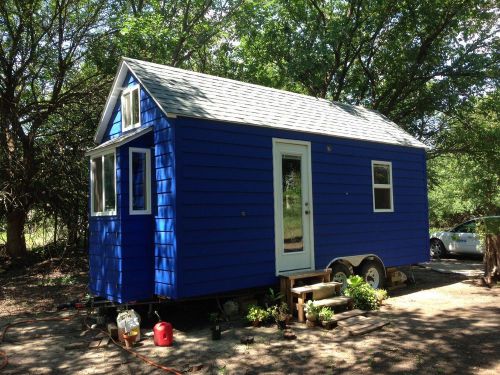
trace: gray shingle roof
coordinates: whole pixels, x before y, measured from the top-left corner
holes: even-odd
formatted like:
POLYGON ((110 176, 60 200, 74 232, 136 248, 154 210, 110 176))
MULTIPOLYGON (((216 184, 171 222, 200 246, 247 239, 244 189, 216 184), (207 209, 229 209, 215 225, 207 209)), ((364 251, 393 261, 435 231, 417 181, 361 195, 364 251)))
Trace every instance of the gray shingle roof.
POLYGON ((234 123, 267 127, 384 143, 416 147, 427 147, 378 112, 361 107, 337 103, 308 96, 218 77, 128 58, 123 58, 126 64, 147 90, 167 113, 176 115, 223 121, 234 123))

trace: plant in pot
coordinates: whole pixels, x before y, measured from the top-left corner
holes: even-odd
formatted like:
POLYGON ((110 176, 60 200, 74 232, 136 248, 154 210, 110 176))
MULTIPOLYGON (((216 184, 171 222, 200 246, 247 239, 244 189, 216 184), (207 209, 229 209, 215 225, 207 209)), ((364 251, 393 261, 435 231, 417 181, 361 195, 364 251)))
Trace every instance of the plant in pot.
POLYGON ((210 313, 209 315, 209 319, 211 323, 212 340, 220 340, 221 338, 221 325, 219 324, 223 321, 218 313, 210 313))
POLYGON ((246 317, 247 321, 249 321, 252 325, 256 327, 260 325, 269 318, 269 312, 265 309, 255 305, 249 305, 248 310, 246 317))
POLYGON ((271 314, 275 321, 279 329, 282 330, 286 329, 286 325, 289 318, 289 311, 288 306, 286 302, 282 302, 278 305, 272 306, 272 310, 271 314))
POLYGON ((320 310, 320 307, 315 305, 313 300, 308 300, 305 306, 306 316, 306 318, 309 323, 309 325, 315 325, 318 319, 318 315, 320 310))
POLYGON ((337 321, 333 320, 334 312, 330 307, 325 306, 320 309, 320 310, 318 314, 318 317, 322 324, 324 328, 328 329, 332 329, 335 325, 337 321))

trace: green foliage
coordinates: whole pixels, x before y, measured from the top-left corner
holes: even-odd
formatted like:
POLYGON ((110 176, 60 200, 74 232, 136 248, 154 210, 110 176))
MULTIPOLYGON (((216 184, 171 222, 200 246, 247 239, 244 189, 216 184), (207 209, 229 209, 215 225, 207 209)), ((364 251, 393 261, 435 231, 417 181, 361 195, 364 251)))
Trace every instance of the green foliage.
POLYGON ((318 316, 321 322, 322 321, 328 321, 332 320, 333 316, 334 316, 334 312, 330 307, 324 306, 319 311, 318 316))
POLYGON ((308 300, 304 308, 307 313, 312 315, 317 317, 321 309, 319 306, 315 305, 313 300, 308 300))
POLYGON ((380 303, 377 294, 376 290, 372 288, 369 284, 364 281, 363 278, 357 275, 351 275, 347 280, 347 285, 344 291, 345 295, 353 299, 354 307, 363 310, 376 310, 380 307, 380 303))
POLYGON ((277 323, 281 321, 285 321, 288 316, 289 312, 288 305, 286 302, 282 301, 282 302, 276 305, 269 307, 267 311, 273 318, 277 323))
POLYGON ((36 284, 40 286, 61 286, 74 285, 77 281, 76 277, 72 275, 63 275, 65 276, 58 277, 46 278, 39 280, 36 284))
POLYGON ((267 321, 270 317, 270 313, 268 310, 258 306, 254 305, 249 305, 248 310, 246 317, 247 321, 252 323, 256 323, 259 324, 267 321))
POLYGON ((480 240, 482 248, 486 248, 486 237, 489 235, 500 235, 500 217, 486 217, 479 221, 476 227, 476 232, 480 240))
POLYGON ((500 213, 500 153, 497 148, 500 141, 500 93, 497 91, 481 99, 457 109, 455 116, 447 121, 446 126, 437 138, 436 145, 432 151, 428 163, 428 173, 430 220, 432 226, 441 227, 449 227, 473 216, 481 216, 494 215, 500 213))

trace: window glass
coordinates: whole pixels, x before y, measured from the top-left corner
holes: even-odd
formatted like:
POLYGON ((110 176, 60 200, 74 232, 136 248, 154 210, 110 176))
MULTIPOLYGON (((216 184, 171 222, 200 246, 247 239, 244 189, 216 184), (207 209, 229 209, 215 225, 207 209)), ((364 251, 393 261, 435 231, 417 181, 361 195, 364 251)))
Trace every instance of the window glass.
POLYGON ((104 156, 104 178, 105 200, 104 211, 110 211, 115 209, 115 204, 116 200, 115 193, 115 178, 114 180, 115 172, 115 154, 108 154, 104 156))
POLYGON ((460 225, 454 229, 454 232, 461 233, 475 233, 476 229, 476 223, 475 221, 471 221, 460 225))
POLYGON ((390 184, 390 172, 389 165, 374 164, 373 168, 374 182, 376 184, 390 184))
POLYGON ((380 211, 380 212, 387 211, 393 211, 392 190, 392 168, 390 162, 372 162, 372 178, 373 200, 373 208, 375 212, 380 211))
POLYGON ((132 91, 132 124, 134 125, 139 123, 139 91, 140 90, 136 89, 132 91))
POLYGON ((376 188, 374 189, 375 199, 375 209, 387 209, 387 210, 391 209, 391 194, 390 189, 382 188, 376 188))
POLYGON ((130 102, 130 93, 127 93, 123 95, 122 100, 122 106, 124 126, 122 127, 126 128, 130 126, 131 125, 130 102))
POLYGON ((91 164, 92 184, 91 188, 92 194, 92 214, 113 214, 116 209, 116 191, 115 154, 113 153, 98 156, 91 159, 91 164))
POLYGON ((94 212, 103 212, 103 203, 102 199, 103 195, 102 180, 102 159, 103 158, 100 157, 92 159, 92 175, 93 187, 92 185, 93 193, 93 208, 94 212))
POLYGON ((141 152, 132 152, 132 206, 133 210, 148 210, 147 203, 148 199, 147 192, 146 154, 141 152))
POLYGON ((303 235, 302 212, 302 195, 301 172, 301 160, 300 156, 293 156, 283 155, 282 163, 283 215, 284 241, 284 253, 298 252, 303 250, 303 235))

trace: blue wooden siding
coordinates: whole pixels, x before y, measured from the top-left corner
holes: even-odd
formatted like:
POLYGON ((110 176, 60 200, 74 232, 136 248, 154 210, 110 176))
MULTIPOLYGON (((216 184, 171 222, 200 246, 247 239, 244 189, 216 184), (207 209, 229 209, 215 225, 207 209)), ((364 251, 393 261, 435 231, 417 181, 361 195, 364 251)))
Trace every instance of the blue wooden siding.
POLYGON ((155 266, 154 264, 155 280, 154 290, 156 295, 172 298, 177 298, 177 289, 176 276, 179 275, 177 264, 177 242, 175 233, 176 217, 175 219, 176 197, 174 139, 174 133, 172 124, 167 120, 164 114, 157 109, 155 120, 154 139, 155 148, 154 150, 156 190, 157 205, 154 216, 155 221, 154 240, 154 246, 155 266))
MULTIPOLYGON (((164 273, 174 273, 175 246, 173 232, 173 190, 171 186, 173 182, 173 159, 169 126, 163 114, 158 108, 147 92, 141 89, 141 126, 155 126, 154 131, 117 148, 117 216, 90 217, 89 255, 90 259, 90 288, 92 293, 117 302, 123 302, 154 297, 155 290, 161 291, 164 296, 174 296, 173 277, 164 273), (129 215, 129 147, 147 148, 151 149, 152 199, 152 215, 129 215), (158 286, 154 281, 158 278, 158 286)), ((121 135, 121 118, 120 105, 118 101, 102 142, 121 135)), ((125 79, 123 85, 131 86, 138 82, 130 73, 125 79)))
POLYGON ((273 194, 272 137, 310 141, 312 145, 312 170, 315 254, 316 268, 326 267, 333 258, 340 256, 374 253, 382 258, 386 266, 398 266, 425 260, 428 256, 427 207, 425 164, 425 150, 263 128, 234 125, 194 119, 178 118, 175 124, 176 131, 177 241, 179 252, 178 298, 187 297, 275 283, 274 217, 273 194), (372 199, 371 160, 392 161, 395 213, 374 213, 372 199))

